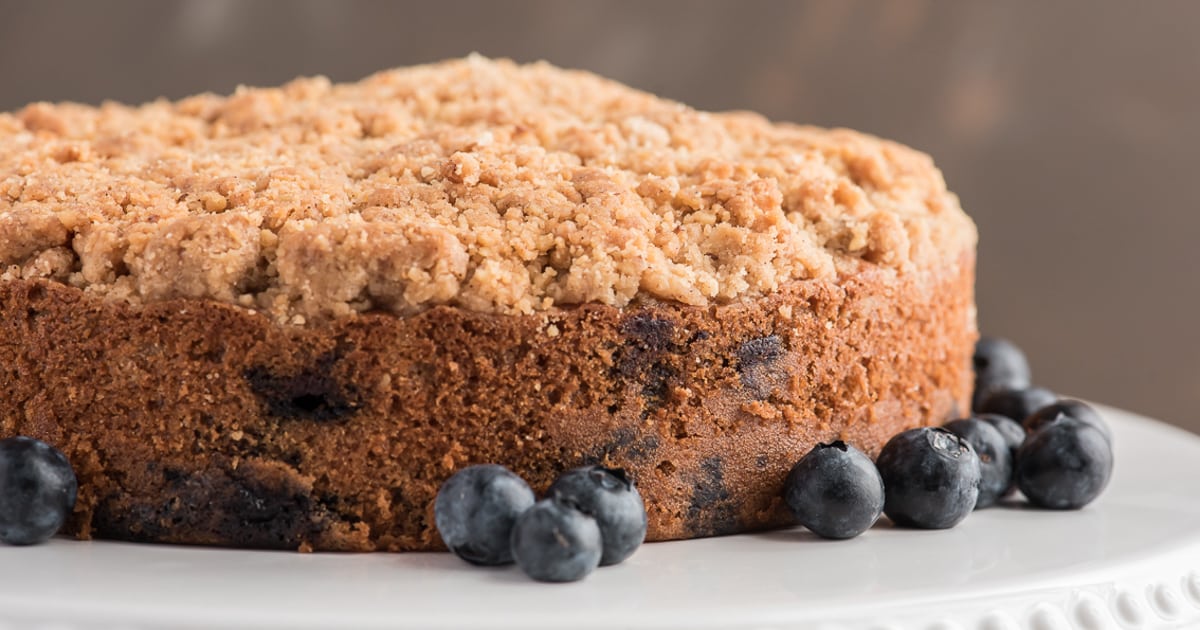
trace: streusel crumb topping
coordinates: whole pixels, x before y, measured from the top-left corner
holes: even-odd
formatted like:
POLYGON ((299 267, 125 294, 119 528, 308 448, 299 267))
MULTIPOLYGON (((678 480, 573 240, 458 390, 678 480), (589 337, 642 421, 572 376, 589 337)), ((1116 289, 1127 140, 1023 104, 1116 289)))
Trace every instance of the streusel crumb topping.
POLYGON ((975 230, 928 156, 906 147, 852 131, 774 124, 752 113, 705 113, 583 72, 473 58, 383 72, 354 84, 332 84, 324 78, 299 79, 277 89, 240 88, 228 98, 209 94, 139 106, 36 103, 0 118, 0 279, 49 278, 133 304, 176 298, 212 299, 261 310, 284 322, 304 323, 376 309, 406 315, 441 303, 482 312, 517 314, 588 302, 622 306, 641 296, 699 306, 767 294, 794 280, 830 278, 861 263, 914 272, 949 263, 975 244, 975 230))

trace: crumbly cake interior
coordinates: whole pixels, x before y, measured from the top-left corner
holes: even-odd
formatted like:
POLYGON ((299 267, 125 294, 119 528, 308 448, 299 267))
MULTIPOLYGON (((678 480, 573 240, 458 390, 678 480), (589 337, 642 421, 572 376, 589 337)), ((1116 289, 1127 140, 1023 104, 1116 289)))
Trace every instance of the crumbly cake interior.
POLYGON ((926 154, 857 132, 775 124, 750 113, 705 113, 581 72, 473 58, 386 72, 349 85, 312 77, 270 89, 242 88, 228 98, 209 94, 133 107, 35 104, 0 118, 0 280, 50 278, 111 299, 140 304, 178 298, 210 299, 260 310, 282 323, 305 324, 375 310, 405 315, 443 304, 486 313, 519 314, 590 302, 620 307, 642 297, 693 305, 717 304, 772 293, 791 280, 832 279, 861 260, 902 271, 923 268, 974 246, 975 230, 926 154))

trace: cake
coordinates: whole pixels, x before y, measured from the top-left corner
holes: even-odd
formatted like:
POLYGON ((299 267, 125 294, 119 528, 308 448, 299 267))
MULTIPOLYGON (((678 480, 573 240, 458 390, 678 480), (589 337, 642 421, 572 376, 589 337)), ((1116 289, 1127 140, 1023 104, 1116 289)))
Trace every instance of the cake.
POLYGON ((754 113, 705 113, 579 71, 472 58, 383 72, 349 85, 311 77, 282 86, 131 106, 36 103, 0 117, 0 437, 28 434, 66 452, 79 476, 79 499, 66 531, 81 538, 310 550, 430 550, 442 548, 431 517, 437 486, 454 472, 474 462, 508 465, 540 492, 564 469, 595 462, 627 470, 645 498, 651 541, 761 530, 789 522, 779 492, 790 465, 818 442, 842 439, 874 456, 890 436, 914 426, 938 424, 969 409, 974 321, 975 228, 927 155, 862 133, 768 122, 754 113))

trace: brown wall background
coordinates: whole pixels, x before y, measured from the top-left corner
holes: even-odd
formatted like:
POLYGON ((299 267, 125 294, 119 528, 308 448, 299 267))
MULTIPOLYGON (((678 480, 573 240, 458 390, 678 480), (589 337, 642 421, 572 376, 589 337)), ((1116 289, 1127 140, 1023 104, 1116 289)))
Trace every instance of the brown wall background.
POLYGON ((1200 431, 1200 134, 1200 3, 1189 0, 1036 2, 930 0, 771 2, 435 2, 211 0, 91 2, 0 0, 0 111, 35 100, 138 101, 205 91, 228 92, 238 84, 276 84, 305 73, 349 81, 382 68, 478 53, 585 68, 704 109, 754 109, 776 119, 857 128, 917 146, 933 155, 981 229, 978 299, 983 330, 1013 338, 1026 348, 1041 384, 1158 417, 1200 431))

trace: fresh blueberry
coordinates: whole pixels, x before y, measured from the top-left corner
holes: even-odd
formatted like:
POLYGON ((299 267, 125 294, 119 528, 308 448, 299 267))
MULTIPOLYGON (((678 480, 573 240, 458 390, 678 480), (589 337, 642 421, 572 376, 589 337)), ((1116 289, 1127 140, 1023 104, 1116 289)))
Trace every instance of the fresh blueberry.
POLYGON ((1024 420, 1024 429, 1030 433, 1036 432, 1043 426, 1060 417, 1070 417, 1092 426, 1101 432, 1111 443, 1112 437, 1111 430, 1097 411, 1089 405, 1081 401, 1073 399, 1060 399, 1055 402, 1038 409, 1024 420))
POLYGON ((1094 500, 1105 488, 1111 476, 1113 465, 1113 457, 1110 442, 1098 428, 1072 417, 1062 416, 1043 425, 1029 436, 1018 452, 1016 467, 1016 478, 1019 489, 1034 505, 1054 509, 1079 509, 1094 500))
POLYGON ((28 545, 44 542, 57 533, 74 508, 77 495, 77 479, 65 455, 46 443, 27 437, 12 437, 0 441, 0 541, 12 545, 28 545))
POLYGON ((980 466, 980 475, 979 490, 975 509, 986 508, 996 503, 1012 487, 1013 471, 1013 458, 1007 441, 997 428, 984 419, 973 417, 951 421, 943 427, 969 442, 979 458, 980 466))
POLYGON ((568 582, 582 579, 599 566, 603 547, 601 531, 595 519, 581 511, 571 501, 560 496, 552 496, 537 503, 520 516, 512 530, 511 547, 518 566, 533 579, 545 582, 568 582))
POLYGON ((1014 458, 1017 451, 1023 442, 1026 436, 1026 432, 1021 423, 1009 417, 997 414, 982 414, 974 414, 972 417, 982 420, 993 426, 1000 433, 1014 458))
POLYGON ((975 411, 981 410, 983 402, 991 392, 997 389, 1018 389, 1028 387, 1031 383, 1031 371, 1026 357, 1016 345, 1002 338, 983 337, 976 344, 972 360, 975 374, 974 393, 971 407, 975 411))
POLYGON ((1021 422, 1036 410, 1057 400, 1056 394, 1044 388, 1034 386, 1016 389, 1001 389, 993 390, 984 401, 979 411, 983 413, 1000 414, 1021 422))
POLYGON ((969 442, 944 429, 924 427, 906 431, 895 436, 885 445, 876 462, 885 486, 884 512, 897 525, 929 529, 943 529, 952 527, 964 519, 976 506, 981 473, 979 459, 969 442))
POLYGON ((880 516, 884 503, 884 484, 874 464, 864 453, 840 441, 827 444, 820 444, 798 461, 787 477, 784 493, 785 502, 798 522, 821 537, 835 539, 848 539, 859 535, 871 527, 880 516))
POLYGON ((972 416, 981 419, 990 424, 999 431, 1010 451, 1010 458, 1013 464, 1014 478, 1010 479, 1010 483, 1003 496, 1011 495, 1016 492, 1015 475, 1016 454, 1026 436, 1026 432, 1020 423, 1006 416, 995 414, 976 414, 972 416))
POLYGON ((513 562, 510 542, 512 528, 518 517, 535 503, 535 497, 527 483, 515 474, 502 466, 489 464, 470 466, 457 472, 441 485, 435 501, 435 523, 442 540, 452 552, 468 562, 479 565, 501 565, 513 562))
POLYGON ((643 501, 635 485, 622 469, 610 469, 598 466, 587 466, 568 471, 558 478, 548 490, 547 496, 560 496, 579 507, 581 511, 595 519, 600 529, 603 542, 603 553, 600 562, 601 566, 617 564, 630 556, 644 541, 647 529, 647 517, 643 501))

